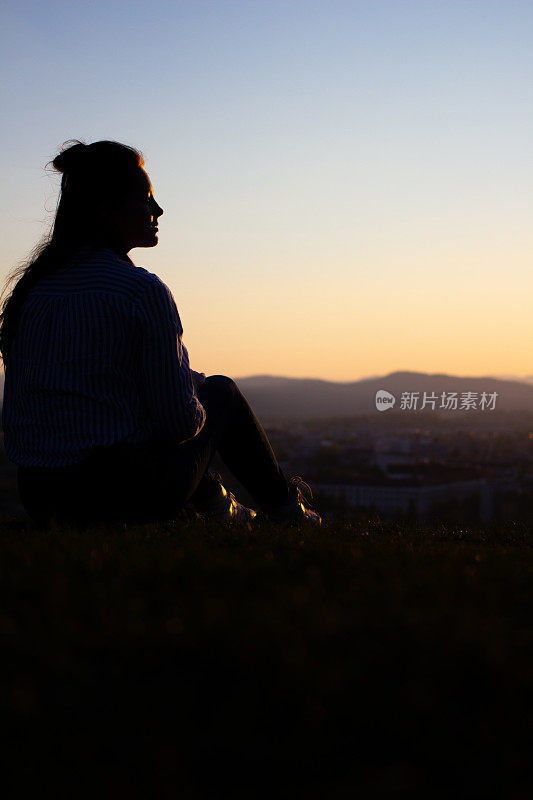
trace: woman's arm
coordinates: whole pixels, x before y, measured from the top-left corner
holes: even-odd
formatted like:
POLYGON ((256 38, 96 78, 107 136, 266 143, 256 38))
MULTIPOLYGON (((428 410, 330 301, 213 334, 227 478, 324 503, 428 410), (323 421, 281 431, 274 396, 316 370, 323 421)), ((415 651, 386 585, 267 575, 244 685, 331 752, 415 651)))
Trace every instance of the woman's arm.
POLYGON ((135 305, 135 312, 140 325, 140 362, 139 366, 141 395, 153 432, 154 438, 177 444, 194 437, 205 423, 205 411, 195 393, 195 385, 189 363, 187 350, 182 341, 183 330, 176 305, 169 289, 157 276, 151 274, 149 284, 135 305))
POLYGON ((203 384, 206 379, 205 373, 199 373, 191 369, 191 373, 194 387, 195 391, 203 384))

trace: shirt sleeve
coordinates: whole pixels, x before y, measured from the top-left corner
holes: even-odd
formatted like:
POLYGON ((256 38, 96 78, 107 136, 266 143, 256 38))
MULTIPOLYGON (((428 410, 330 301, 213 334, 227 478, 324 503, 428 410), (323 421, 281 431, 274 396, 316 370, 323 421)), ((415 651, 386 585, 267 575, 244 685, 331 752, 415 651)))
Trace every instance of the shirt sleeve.
POLYGON ((182 341, 183 330, 177 308, 171 290, 156 276, 151 273, 147 287, 135 304, 135 311, 139 326, 140 341, 139 345, 140 359, 139 370, 141 398, 152 426, 154 437, 173 444, 178 444, 194 437, 204 425, 206 415, 203 407, 195 394, 187 350, 182 341))

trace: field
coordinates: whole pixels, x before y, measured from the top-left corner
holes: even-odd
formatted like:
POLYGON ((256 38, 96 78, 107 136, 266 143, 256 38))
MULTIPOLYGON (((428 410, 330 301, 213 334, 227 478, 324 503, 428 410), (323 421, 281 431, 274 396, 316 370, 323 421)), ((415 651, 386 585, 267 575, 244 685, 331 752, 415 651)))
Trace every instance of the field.
POLYGON ((4 522, 0 537, 2 663, 6 677, 2 690, 9 736, 2 753, 16 775, 20 792, 32 782, 54 787, 56 798, 70 798, 101 791, 104 785, 118 796, 169 797, 328 797, 526 798, 527 794, 526 698, 529 689, 526 650, 530 638, 531 536, 523 525, 487 530, 440 528, 424 530, 373 521, 329 523, 320 530, 275 529, 263 523, 250 530, 232 530, 196 522, 95 530, 83 533, 66 530, 41 531, 19 520, 4 522))

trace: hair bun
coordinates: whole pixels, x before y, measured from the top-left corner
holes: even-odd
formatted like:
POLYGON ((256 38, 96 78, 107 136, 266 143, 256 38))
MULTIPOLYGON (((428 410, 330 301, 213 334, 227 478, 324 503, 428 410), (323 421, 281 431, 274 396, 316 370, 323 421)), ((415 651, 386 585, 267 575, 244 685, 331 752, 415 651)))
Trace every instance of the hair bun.
POLYGON ((54 168, 63 173, 68 173, 80 165, 85 157, 88 145, 78 140, 69 140, 63 144, 61 151, 52 161, 54 168), (75 142, 70 147, 64 148, 71 142, 75 142))

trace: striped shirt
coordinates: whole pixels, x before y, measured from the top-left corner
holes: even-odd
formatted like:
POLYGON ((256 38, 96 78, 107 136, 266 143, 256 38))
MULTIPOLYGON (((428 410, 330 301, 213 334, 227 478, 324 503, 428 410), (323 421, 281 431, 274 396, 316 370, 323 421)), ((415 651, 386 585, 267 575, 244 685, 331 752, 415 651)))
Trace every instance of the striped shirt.
POLYGON ((60 467, 82 461, 95 446, 109 446, 118 442, 140 442, 155 440, 176 445, 195 436, 205 423, 205 411, 195 394, 186 347, 182 343, 183 330, 177 308, 170 290, 156 275, 121 258, 110 250, 85 246, 66 264, 53 274, 40 280, 25 300, 6 366, 2 420, 6 453, 14 463, 24 466, 60 467))

